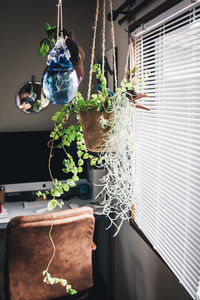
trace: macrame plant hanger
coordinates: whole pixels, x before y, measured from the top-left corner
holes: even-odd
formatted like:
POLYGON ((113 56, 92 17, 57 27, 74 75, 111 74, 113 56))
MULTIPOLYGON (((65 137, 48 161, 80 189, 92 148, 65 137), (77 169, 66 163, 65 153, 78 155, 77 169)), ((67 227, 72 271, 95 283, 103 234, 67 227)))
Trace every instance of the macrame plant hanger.
MULTIPOLYGON (((107 216, 110 221, 110 224, 107 229, 109 229, 113 224, 116 230, 114 237, 119 231, 123 222, 130 219, 130 212, 134 210, 135 196, 134 197, 135 177, 135 147, 133 147, 135 135, 134 126, 134 121, 135 107, 142 108, 135 101, 145 95, 141 94, 135 92, 133 85, 132 67, 134 62, 134 56, 132 42, 130 39, 128 50, 125 74, 127 76, 127 69, 129 69, 129 76, 128 80, 131 84, 131 89, 126 91, 119 101, 119 95, 116 91, 118 86, 117 83, 117 71, 116 66, 115 43, 114 25, 113 18, 112 0, 109 0, 110 13, 111 17, 111 32, 112 42, 114 81, 115 86, 112 105, 113 107, 113 112, 108 114, 112 124, 110 135, 108 129, 107 136, 103 138, 104 146, 100 153, 103 161, 101 167, 106 168, 107 174, 101 179, 103 188, 99 195, 97 197, 101 194, 103 197, 103 211, 99 213, 107 216)), ((97 0, 97 7, 96 11, 93 41, 90 70, 88 94, 88 101, 90 97, 92 76, 92 68, 94 61, 95 44, 99 9, 99 1, 97 0)), ((104 75, 105 53, 105 8, 106 0, 104 0, 103 5, 102 55, 102 72, 104 75)), ((98 112, 101 119, 101 114, 105 119, 105 112, 98 112)), ((93 127, 95 121, 93 118, 93 123, 91 122, 89 127, 93 127)), ((100 123, 100 119, 96 119, 99 125, 100 123)), ((97 112, 95 109, 94 113, 97 117, 97 112)), ((82 123, 83 131, 84 135, 84 127, 82 123)))
MULTIPOLYGON (((83 131, 84 141, 85 139, 85 144, 88 150, 94 152, 102 152, 104 149, 104 143, 107 137, 108 129, 103 129, 101 123, 102 120, 108 120, 107 121, 111 120, 113 114, 105 111, 99 111, 96 109, 92 109, 89 114, 83 110, 80 114, 80 119, 83 131)), ((87 101, 90 100, 91 95, 92 77, 94 61, 95 53, 95 46, 96 42, 97 28, 99 16, 99 0, 97 0, 95 18, 94 24, 91 57, 90 64, 89 79, 88 86, 87 101)), ((103 7, 102 40, 102 73, 104 76, 105 56, 105 20, 106 0, 103 0, 103 7)), ((111 23, 111 28, 113 56, 113 65, 114 73, 115 91, 117 88, 117 82, 116 61, 115 48, 114 29, 114 25, 112 20, 111 23)), ((112 2, 113 1, 109 0, 110 9, 112 10, 112 2)))
POLYGON ((70 59, 71 55, 67 46, 64 39, 63 28, 63 19, 62 0, 58 0, 57 9, 57 39, 55 45, 51 50, 48 56, 47 61, 48 68, 43 78, 43 86, 44 92, 46 96, 49 100, 55 104, 65 104, 73 100, 78 90, 78 84, 79 86, 77 74, 70 59))
MULTIPOLYGON (((97 29, 99 14, 99 0, 97 0, 95 18, 92 47, 91 56, 90 66, 89 77, 88 89, 87 98, 88 101, 90 99, 92 82, 92 74, 94 61, 95 53, 95 47, 96 41, 97 29)), ((113 60, 113 67, 114 75, 115 87, 115 91, 117 88, 117 75, 115 46, 114 27, 113 17, 112 8, 112 0, 109 0, 110 11, 111 15, 111 34, 112 40, 113 60)), ((104 74, 105 58, 105 16, 106 4, 106 0, 103 0, 103 14, 102 43, 102 74, 104 74)))
MULTIPOLYGON (((110 221, 110 225, 107 229, 112 225, 114 225, 116 230, 115 235, 118 233, 124 220, 129 218, 131 207, 133 203, 132 171, 134 168, 133 163, 130 162, 130 152, 132 155, 132 150, 126 150, 128 149, 132 149, 132 140, 130 137, 130 128, 132 128, 132 118, 127 115, 131 115, 134 105, 124 96, 123 104, 122 106, 117 94, 113 94, 113 111, 107 114, 113 125, 111 130, 115 133, 111 133, 108 138, 109 128, 106 133, 102 128, 100 123, 100 119, 102 116, 106 119, 106 111, 99 112, 95 109, 85 116, 87 120, 91 118, 92 121, 87 128, 84 128, 84 121, 82 117, 83 113, 80 113, 80 118, 83 129, 83 133, 87 148, 87 141, 85 137, 84 131, 94 130, 95 124, 99 124, 99 131, 107 134, 107 136, 103 136, 102 141, 104 149, 100 148, 100 155, 102 158, 102 166, 108 173, 101 179, 103 188, 100 193, 103 197, 103 211, 99 213, 107 216, 110 221), (118 146, 118 138, 122 139, 121 150, 118 146), (92 119, 91 117, 93 113, 96 116, 92 119), (128 116, 128 121, 124 122, 127 118, 128 116), (124 137, 120 136, 121 132, 124 137), (114 139, 114 147, 112 142, 114 139), (115 135, 117 131, 118 136, 115 135), (118 220, 120 221, 118 225, 118 220)), ((90 99, 92 75, 92 68, 94 61, 95 46, 99 8, 99 0, 97 0, 92 49, 90 69, 88 91, 88 100, 90 99)), ((112 92, 116 92, 117 86, 117 75, 115 49, 114 26, 112 11, 112 0, 109 0, 109 4, 111 16, 111 33, 112 41, 113 63, 115 90, 112 92)), ((104 75, 105 53, 105 12, 106 0, 103 0, 103 21, 102 44, 102 72, 104 75)), ((100 137, 94 132, 94 140, 100 137)))

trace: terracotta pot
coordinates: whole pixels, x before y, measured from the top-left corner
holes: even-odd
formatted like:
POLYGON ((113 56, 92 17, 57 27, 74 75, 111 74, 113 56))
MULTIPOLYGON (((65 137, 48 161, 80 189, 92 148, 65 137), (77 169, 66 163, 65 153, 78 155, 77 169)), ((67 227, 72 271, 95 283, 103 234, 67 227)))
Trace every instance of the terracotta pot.
POLYGON ((96 108, 93 109, 88 112, 84 111, 83 110, 80 114, 80 119, 83 131, 84 141, 85 139, 85 144, 88 150, 94 152, 100 152, 104 150, 104 145, 105 141, 107 138, 109 129, 103 129, 101 124, 100 122, 102 118, 107 119, 108 119, 112 118, 113 114, 111 113, 102 112, 98 112, 96 108))

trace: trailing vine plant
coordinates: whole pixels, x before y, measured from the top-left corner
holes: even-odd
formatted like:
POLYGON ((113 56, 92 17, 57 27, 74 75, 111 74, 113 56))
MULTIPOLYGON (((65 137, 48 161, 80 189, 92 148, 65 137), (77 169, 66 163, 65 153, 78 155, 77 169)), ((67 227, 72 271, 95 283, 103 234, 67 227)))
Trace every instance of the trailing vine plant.
POLYGON ((46 269, 42 271, 44 272, 43 273, 44 279, 43 277, 43 282, 49 285, 57 284, 61 284, 66 289, 66 293, 68 293, 71 295, 73 295, 77 293, 77 291, 73 289, 72 288, 72 287, 68 282, 67 280, 62 278, 52 277, 50 273, 49 274, 49 269, 50 265, 52 262, 55 256, 56 248, 53 240, 51 234, 53 227, 53 218, 55 218, 54 212, 52 215, 52 223, 49 232, 49 237, 51 241, 53 248, 53 254, 48 264, 46 269))
MULTIPOLYGON (((100 87, 96 94, 92 94, 90 99, 86 101, 79 91, 71 103, 67 103, 56 112, 52 118, 55 123, 54 131, 53 129, 50 134, 50 139, 48 143, 50 149, 48 165, 50 177, 51 177, 53 185, 51 191, 47 190, 43 192, 39 191, 37 193, 38 198, 42 196, 45 200, 50 197, 52 198, 48 203, 48 209, 53 212, 57 206, 62 207, 64 203, 59 198, 72 187, 76 185, 76 183, 79 179, 79 174, 83 172, 84 160, 90 160, 90 165, 92 166, 101 164, 101 158, 91 155, 87 149, 85 144, 79 116, 80 112, 84 111, 89 112, 95 108, 99 111, 105 111, 109 113, 113 112, 113 102, 114 96, 106 86, 106 79, 102 73, 100 65, 93 65, 93 72, 97 72, 96 76, 100 83, 100 87), (64 151, 65 157, 63 160, 63 172, 71 174, 71 178, 67 179, 64 183, 53 177, 51 169, 51 160, 53 156, 54 147, 64 151), (78 159, 77 165, 74 158, 68 151, 68 149, 73 142, 76 143, 78 159), (74 111, 76 114, 78 119, 76 124, 67 127, 67 122, 74 111)), ((43 272, 44 279, 42 280, 47 284, 52 284, 59 283, 66 288, 66 292, 73 296, 76 292, 68 283, 66 279, 52 277, 49 271, 49 267, 55 256, 56 249, 51 234, 53 227, 54 212, 53 214, 52 223, 49 231, 49 235, 53 248, 53 253, 47 267, 43 272)), ((102 119, 101 122, 102 128, 109 128, 112 124, 108 124, 107 120, 102 119)), ((127 83, 122 85, 122 89, 118 89, 119 94, 131 86, 127 83)))
MULTIPOLYGON (((79 174, 83 172, 84 161, 89 159, 91 167, 101 163, 101 158, 92 155, 87 149, 85 145, 81 124, 79 118, 80 112, 84 111, 89 112, 95 108, 100 111, 112 112, 113 108, 113 95, 106 86, 106 79, 102 73, 100 65, 97 64, 93 66, 93 72, 97 72, 96 76, 100 83, 101 88, 97 92, 96 94, 92 94, 90 99, 86 101, 79 91, 75 98, 70 102, 61 107, 54 115, 51 119, 55 122, 55 126, 50 135, 51 139, 48 143, 50 150, 48 167, 53 186, 51 190, 41 191, 37 191, 37 196, 46 199, 51 196, 52 198, 48 203, 49 210, 53 210, 57 205, 62 208, 63 202, 58 199, 60 196, 69 191, 70 187, 74 187, 79 179, 79 174), (71 173, 71 178, 67 179, 64 183, 53 177, 51 170, 51 160, 53 156, 53 148, 58 148, 64 151, 65 157, 63 160, 63 166, 62 171, 67 174, 71 173), (68 149, 71 145, 73 141, 76 143, 78 159, 77 164, 74 157, 69 153, 68 149), (76 124, 67 127, 67 122, 73 113, 76 113, 78 120, 76 124)), ((107 128, 109 127, 106 121, 102 119, 102 128, 107 128)), ((127 82, 126 88, 124 85, 124 90, 129 86, 127 82)))

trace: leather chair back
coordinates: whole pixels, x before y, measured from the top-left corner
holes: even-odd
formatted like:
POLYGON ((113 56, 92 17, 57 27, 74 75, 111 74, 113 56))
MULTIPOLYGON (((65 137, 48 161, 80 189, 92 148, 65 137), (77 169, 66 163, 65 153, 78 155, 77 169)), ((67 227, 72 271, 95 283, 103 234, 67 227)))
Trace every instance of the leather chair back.
POLYGON ((95 247, 93 241, 94 224, 95 222, 92 209, 88 207, 79 208, 62 211, 55 213, 55 218, 52 219, 52 213, 15 217, 9 223, 7 228, 6 275, 8 299, 13 300, 44 300, 55 299, 66 295, 65 288, 59 284, 49 285, 43 283, 43 272, 52 257, 53 249, 49 236, 49 230, 53 221, 52 237, 56 247, 55 257, 49 268, 50 276, 66 279, 72 288, 80 292, 84 291, 93 286, 92 269, 92 251, 95 247))

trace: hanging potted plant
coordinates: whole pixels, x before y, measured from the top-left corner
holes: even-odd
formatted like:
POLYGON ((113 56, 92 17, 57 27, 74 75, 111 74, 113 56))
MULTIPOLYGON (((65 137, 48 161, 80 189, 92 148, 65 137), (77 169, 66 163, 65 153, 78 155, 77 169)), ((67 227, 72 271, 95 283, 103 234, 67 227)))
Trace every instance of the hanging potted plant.
MULTIPOLYGON (((106 79, 104 76, 105 30, 103 37, 103 47, 102 56, 103 58, 102 71, 100 65, 94 65, 94 54, 99 8, 99 1, 97 0, 93 41, 89 79, 88 94, 86 100, 79 91, 71 102, 66 103, 55 114, 52 119, 55 123, 55 127, 50 135, 51 139, 49 142, 50 151, 49 162, 49 170, 53 185, 51 191, 38 192, 37 195, 45 198, 52 197, 48 204, 49 209, 52 210, 58 205, 62 208, 62 201, 57 199, 65 192, 69 191, 70 187, 74 187, 79 179, 79 175, 83 170, 84 160, 90 160, 90 164, 106 168, 108 174, 102 179, 104 199, 103 205, 104 205, 103 213, 110 217, 110 212, 113 212, 112 202, 115 200, 115 209, 117 205, 116 202, 117 192, 114 197, 109 190, 113 189, 113 179, 119 171, 119 173, 115 179, 117 184, 122 175, 123 167, 116 171, 113 163, 119 162, 119 166, 127 164, 126 171, 131 169, 128 165, 130 162, 129 158, 133 153, 133 141, 130 145, 130 135, 133 125, 133 114, 135 108, 139 108, 148 109, 137 103, 137 100, 147 95, 134 91, 132 79, 135 74, 136 69, 130 70, 126 70, 125 77, 120 86, 114 94, 108 89, 106 79), (67 179, 65 183, 62 183, 55 178, 51 172, 51 161, 54 147, 62 149, 66 156, 63 160, 63 172, 67 173, 71 173, 71 178, 67 179), (96 72, 96 77, 100 84, 96 93, 91 95, 91 88, 92 72, 96 72), (78 161, 76 164, 74 157, 67 150, 70 146, 72 142, 76 142, 78 161), (67 127, 67 122, 73 113, 76 113, 77 119, 77 123, 67 127), (90 151, 99 153, 99 157, 92 155, 90 151), (130 151, 120 152, 124 147, 130 151), (123 144, 120 148, 118 146, 123 139, 123 144), (122 157, 126 157, 128 161, 121 160, 122 157), (129 136, 122 130, 124 127, 129 136), (124 140, 124 135, 128 140, 124 140)), ((59 30, 46 24, 47 35, 48 37, 40 43, 40 48, 44 49, 45 53, 49 50, 50 41, 53 41, 52 33, 59 30)), ((133 189, 131 186, 131 204, 127 203, 125 216, 123 211, 117 214, 123 221, 128 215, 130 211, 133 200, 133 189)), ((111 21, 114 63, 115 86, 117 85, 115 57, 114 26, 111 21)), ((119 209, 121 209, 126 201, 125 192, 123 199, 123 205, 119 204, 119 209)), ((110 10, 112 15, 112 2, 109 0, 110 4, 110 10)), ((105 22, 105 0, 104 1, 104 24, 105 22)), ((120 188, 116 184, 116 192, 120 188)), ((121 181, 120 186, 123 186, 121 181)))

